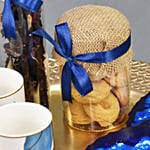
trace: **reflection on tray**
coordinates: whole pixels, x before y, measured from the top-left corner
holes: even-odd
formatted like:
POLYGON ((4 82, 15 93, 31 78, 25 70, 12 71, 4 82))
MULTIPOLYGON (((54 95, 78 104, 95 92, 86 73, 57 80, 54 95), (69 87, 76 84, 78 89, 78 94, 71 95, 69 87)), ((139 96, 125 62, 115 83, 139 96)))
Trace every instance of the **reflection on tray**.
MULTIPOLYGON (((55 150, 84 150, 88 145, 92 143, 99 137, 101 137, 109 133, 103 132, 105 133, 90 133, 78 131, 71 128, 66 125, 65 124, 63 118, 63 106, 61 96, 61 92, 59 76, 59 64, 53 59, 49 59, 49 66, 53 66, 49 68, 49 73, 51 76, 50 80, 51 84, 50 88, 51 100, 51 110, 53 114, 53 126, 55 145, 55 150)), ((132 108, 137 101, 149 91, 150 91, 150 80, 150 64, 136 61, 132 61, 131 66, 131 83, 130 104, 130 108, 132 108)))

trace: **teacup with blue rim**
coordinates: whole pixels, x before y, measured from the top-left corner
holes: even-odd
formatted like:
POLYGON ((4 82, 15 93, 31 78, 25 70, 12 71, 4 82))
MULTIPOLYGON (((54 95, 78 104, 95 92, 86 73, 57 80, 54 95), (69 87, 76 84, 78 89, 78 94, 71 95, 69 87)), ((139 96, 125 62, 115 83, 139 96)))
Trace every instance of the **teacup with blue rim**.
POLYGON ((0 107, 0 121, 1 119, 0 128, 0 149, 3 150, 52 150, 53 148, 52 127, 52 117, 51 113, 48 109, 43 106, 39 104, 24 102, 20 103, 14 103, 5 105, 0 107))

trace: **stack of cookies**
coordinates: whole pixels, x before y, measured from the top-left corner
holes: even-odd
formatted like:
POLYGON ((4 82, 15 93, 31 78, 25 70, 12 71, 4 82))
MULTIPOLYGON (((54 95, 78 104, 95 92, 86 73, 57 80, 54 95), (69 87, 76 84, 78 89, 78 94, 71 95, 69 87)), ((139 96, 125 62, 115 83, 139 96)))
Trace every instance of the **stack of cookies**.
POLYGON ((128 103, 129 99, 128 85, 127 74, 125 74, 123 70, 122 72, 118 73, 117 73, 110 78, 106 77, 98 81, 98 80, 92 82, 93 86, 93 91, 88 94, 85 96, 81 96, 78 92, 74 87, 72 84, 72 92, 73 104, 69 103, 69 107, 68 112, 70 109, 72 122, 75 124, 79 124, 83 125, 86 124, 90 124, 94 122, 96 122, 102 127, 106 127, 111 125, 117 120, 120 115, 122 107, 126 107, 128 103))

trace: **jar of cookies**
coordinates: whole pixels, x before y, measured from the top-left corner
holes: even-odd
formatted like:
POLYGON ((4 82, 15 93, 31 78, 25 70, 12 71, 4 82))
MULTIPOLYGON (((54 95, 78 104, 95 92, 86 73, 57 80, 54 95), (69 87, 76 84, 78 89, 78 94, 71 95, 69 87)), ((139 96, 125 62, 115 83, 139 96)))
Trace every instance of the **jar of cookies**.
MULTIPOLYGON (((70 58, 59 55, 55 47, 52 52, 52 56, 60 63, 62 70, 61 79, 64 80, 71 80, 71 89, 72 90, 68 89, 68 95, 71 91, 71 100, 64 101, 64 109, 65 119, 68 124, 72 127, 81 130, 95 132, 101 132, 109 130, 114 128, 118 128, 122 126, 126 123, 128 116, 128 107, 130 92, 129 94, 130 86, 129 88, 130 76, 130 62, 132 59, 133 53, 131 48, 130 37, 130 27, 129 23, 127 19, 122 13, 117 10, 113 8, 101 6, 90 5, 86 6, 78 7, 65 12, 62 16, 60 16, 57 22, 57 26, 61 25, 66 22, 67 22, 69 29, 71 38, 72 46, 72 55, 70 58), (85 82, 86 78, 80 71, 79 67, 74 71, 74 66, 81 65, 87 73, 90 79, 91 83, 85 85, 83 89, 84 90, 88 91, 86 94, 82 94, 82 90, 78 87, 81 82, 85 82), (71 68, 71 74, 67 76, 63 79, 64 75, 63 70, 66 69, 66 63, 69 63, 71 68), (92 90, 85 90, 90 88, 92 83, 92 90), (75 76, 74 73, 77 73, 75 76)), ((58 44, 60 44, 60 36, 56 33, 55 37, 58 44)), ((62 88, 63 88, 67 91, 67 86, 63 85, 62 88)))

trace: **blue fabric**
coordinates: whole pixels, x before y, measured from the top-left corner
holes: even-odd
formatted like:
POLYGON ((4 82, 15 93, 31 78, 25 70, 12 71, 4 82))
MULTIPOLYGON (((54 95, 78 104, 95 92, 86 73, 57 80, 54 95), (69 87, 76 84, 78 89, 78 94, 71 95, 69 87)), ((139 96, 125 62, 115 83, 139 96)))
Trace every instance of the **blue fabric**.
POLYGON ((130 125, 135 126, 141 123, 146 120, 150 119, 150 108, 148 109, 146 109, 142 111, 137 111, 135 115, 134 122, 130 125))
POLYGON ((27 10, 32 12, 37 13, 41 6, 43 2, 40 0, 5 0, 5 2, 3 12, 3 18, 2 16, 3 26, 4 34, 5 38, 10 37, 11 37, 16 40, 17 40, 16 32, 15 23, 15 22, 13 14, 11 7, 11 2, 12 2, 16 5, 21 7, 27 10))
POLYGON ((77 61, 91 63, 106 63, 114 60, 118 58, 127 52, 130 46, 131 42, 131 36, 129 36, 127 40, 124 43, 117 47, 109 51, 105 52, 90 53, 77 55, 76 56, 72 56, 72 41, 70 32, 69 27, 67 23, 63 23, 63 24, 58 25, 55 27, 58 40, 60 45, 56 44, 58 43, 52 39, 52 37, 41 28, 33 33, 34 34, 38 35, 43 37, 49 41, 54 45, 55 49, 58 54, 66 59, 66 62, 63 69, 62 74, 62 92, 63 100, 67 100, 71 102, 72 102, 71 93, 71 81, 72 81, 74 86, 81 95, 84 96, 93 90, 92 84, 88 74, 84 68, 79 64, 78 65, 77 61))
POLYGON ((134 106, 132 110, 129 114, 129 119, 127 123, 127 127, 116 132, 112 133, 109 134, 103 137, 98 139, 92 144, 87 147, 86 150, 150 150, 150 98, 150 93, 143 97, 142 97, 140 101, 134 106))
POLYGON ((32 136, 27 137, 25 142, 24 149, 25 150, 51 150, 52 148, 52 142, 53 142, 52 138, 53 140, 52 135, 52 125, 49 126, 49 127, 40 133, 32 136))
MULTIPOLYGON (((142 139, 149 140, 150 138, 150 128, 148 127, 139 126, 137 127, 132 127, 124 128, 119 131, 112 133, 109 134, 96 140, 95 142, 87 147, 86 150, 113 150, 113 147, 115 147, 114 149, 119 146, 118 150, 144 150, 140 148, 137 145, 140 143, 141 146, 141 141, 142 139), (136 145, 137 149, 134 149, 136 145), (120 143, 119 145, 117 144, 120 143), (131 149, 128 149, 129 148, 131 149)), ((149 150, 150 148, 150 143, 148 146, 149 150)))
POLYGON ((150 137, 143 137, 135 146, 131 146, 121 143, 117 143, 111 147, 107 148, 96 148, 96 150, 149 150, 150 148, 150 137))
POLYGON ((133 108, 131 112, 129 114, 129 119, 127 123, 128 128, 129 127, 132 126, 136 126, 140 124, 144 121, 150 119, 150 93, 140 99, 140 101, 136 103, 136 104, 133 108))

